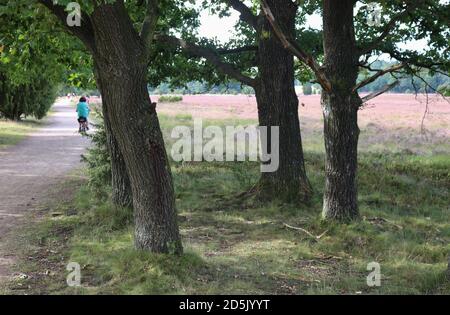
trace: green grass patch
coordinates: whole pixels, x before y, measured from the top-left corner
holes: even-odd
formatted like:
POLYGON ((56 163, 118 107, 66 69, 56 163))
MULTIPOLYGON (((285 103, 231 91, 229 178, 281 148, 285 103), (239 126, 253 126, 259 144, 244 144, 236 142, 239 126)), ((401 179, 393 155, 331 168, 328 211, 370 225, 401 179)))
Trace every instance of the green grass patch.
POLYGON ((0 149, 4 148, 8 146, 17 144, 19 142, 27 135, 31 132, 37 127, 41 126, 41 123, 34 120, 27 120, 16 122, 12 121, 0 120, 0 149))

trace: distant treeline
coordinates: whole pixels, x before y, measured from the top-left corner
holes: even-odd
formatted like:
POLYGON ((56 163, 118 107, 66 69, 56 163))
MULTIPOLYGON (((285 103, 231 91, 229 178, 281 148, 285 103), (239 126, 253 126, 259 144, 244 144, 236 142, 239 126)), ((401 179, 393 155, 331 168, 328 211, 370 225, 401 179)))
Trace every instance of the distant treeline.
POLYGON ((238 82, 230 82, 226 84, 216 85, 211 86, 209 84, 197 81, 187 83, 184 87, 171 87, 171 85, 167 83, 160 84, 158 87, 149 87, 150 94, 157 95, 175 94, 182 95, 212 94, 229 94, 233 95, 242 94, 247 94, 249 95, 254 94, 253 88, 243 85, 238 82))
MULTIPOLYGON (((173 94, 184 95, 207 94, 229 94, 233 95, 240 94, 254 94, 254 90, 250 87, 241 84, 237 82, 231 82, 227 84, 216 85, 212 86, 206 83, 195 81, 187 83, 184 87, 172 87, 167 83, 163 83, 156 87, 149 87, 150 94, 159 95, 173 94)), ((434 89, 448 96, 450 91, 450 80, 447 76, 437 73, 433 75, 425 73, 420 75, 422 79, 409 77, 407 78, 399 79, 399 84, 390 91, 392 93, 401 93, 412 94, 417 92, 421 93, 425 92, 426 86, 429 93, 434 93, 434 89), (427 83, 425 85, 424 79, 427 83)), ((366 86, 359 91, 364 92, 374 92, 379 91, 384 88, 387 84, 393 83, 397 79, 391 74, 386 74, 374 82, 366 86)), ((295 83, 297 91, 306 95, 315 94, 320 94, 321 89, 319 84, 303 83, 296 81, 295 83)), ((382 61, 377 61, 372 64, 372 69, 384 69, 392 64, 382 61)), ((363 80, 366 77, 374 74, 374 71, 368 71, 365 73, 360 74, 359 80, 363 80)))
MULTIPOLYGON (((390 91, 392 93, 414 93, 417 92, 424 93, 426 88, 428 93, 434 93, 434 90, 438 91, 448 96, 450 89, 450 79, 445 75, 438 73, 431 75, 424 71, 420 76, 421 78, 416 77, 399 79, 399 84, 390 91)), ((374 82, 360 89, 361 92, 373 92, 378 91, 388 84, 395 82, 396 78, 391 74, 386 74, 378 79, 374 82)), ((374 69, 384 69, 392 65, 392 63, 381 61, 375 61, 370 68, 374 69)), ((360 74, 360 80, 364 79, 366 76, 374 74, 375 72, 367 71, 367 73, 360 74)))
MULTIPOLYGON (((167 95, 171 94, 182 95, 213 94, 226 94, 233 95, 242 94, 253 95, 255 91, 251 87, 243 85, 238 82, 230 82, 226 84, 215 85, 211 85, 205 82, 193 81, 179 87, 174 87, 167 83, 163 83, 156 87, 148 87, 149 93, 153 95, 167 95)), ((450 79, 446 76, 438 73, 433 75, 424 73, 421 76, 427 83, 426 85, 420 78, 407 78, 399 79, 399 84, 390 91, 392 93, 404 93, 408 94, 418 92, 423 93, 428 84, 427 92, 432 93, 436 90, 448 96, 450 93, 450 79)), ((392 74, 386 74, 360 90, 362 92, 373 92, 378 91, 387 85, 397 80, 392 74)), ((309 83, 303 83, 296 81, 295 83, 297 91, 307 95, 316 94, 320 94, 321 90, 320 85, 309 83)), ((100 96, 98 90, 85 90, 73 87, 66 87, 60 90, 60 95, 66 95, 73 92, 77 95, 82 95, 100 96)), ((383 69, 393 64, 382 61, 375 61, 370 68, 374 69, 383 69)), ((365 73, 360 74, 359 80, 363 80, 366 77, 376 73, 373 71, 368 71, 365 73)))

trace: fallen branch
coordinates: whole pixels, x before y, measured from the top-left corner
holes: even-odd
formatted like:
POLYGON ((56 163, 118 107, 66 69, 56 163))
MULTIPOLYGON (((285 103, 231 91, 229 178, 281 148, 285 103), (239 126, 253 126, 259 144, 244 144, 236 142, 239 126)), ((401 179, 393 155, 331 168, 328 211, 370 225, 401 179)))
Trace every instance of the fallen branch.
POLYGON ((306 234, 312 238, 317 241, 321 239, 328 231, 329 230, 327 230, 318 236, 314 235, 308 231, 304 229, 299 227, 295 227, 287 224, 285 223, 282 224, 287 228, 292 229, 298 231, 300 231, 306 234))

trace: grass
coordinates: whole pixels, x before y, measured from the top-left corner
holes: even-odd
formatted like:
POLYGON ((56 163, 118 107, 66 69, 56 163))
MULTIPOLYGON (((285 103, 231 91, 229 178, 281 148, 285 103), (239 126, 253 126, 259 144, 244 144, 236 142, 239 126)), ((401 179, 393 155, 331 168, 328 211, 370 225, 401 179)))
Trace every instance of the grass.
MULTIPOLYGON (((25 244, 30 244, 24 255, 30 255, 30 247, 41 258, 25 262, 19 269, 34 276, 21 282, 21 286, 30 286, 33 293, 72 294, 343 294, 450 294, 450 283, 444 278, 450 246, 450 159, 448 154, 432 155, 420 155, 365 151, 360 152, 358 181, 361 220, 347 225, 339 225, 323 222, 320 217, 324 181, 323 150, 315 138, 313 146, 306 145, 305 150, 308 175, 315 189, 313 200, 309 206, 297 206, 279 203, 262 204, 253 199, 241 200, 235 196, 253 185, 258 178, 258 163, 173 163, 172 167, 176 189, 176 199, 185 252, 181 257, 152 254, 133 250, 132 214, 127 209, 117 209, 106 203, 97 201, 81 181, 68 182, 71 191, 78 191, 74 196, 51 206, 51 212, 61 212, 59 216, 47 215, 45 220, 24 234, 25 244), (65 283, 65 265, 69 262, 78 262, 82 267, 82 288, 69 288, 65 283), (366 266, 371 262, 378 262, 381 267, 381 287, 369 287, 365 281, 369 273, 366 266), (305 233, 284 227, 285 223, 308 231, 314 235, 324 234, 318 241, 305 233), (41 276, 44 270, 50 270, 50 276, 41 276)), ((175 117, 161 116, 165 136, 170 146, 170 130, 175 124, 190 125, 192 117, 182 115, 175 117)), ((219 123, 225 126, 236 122, 246 126, 253 121, 209 121, 204 124, 219 123)))
POLYGON ((6 148, 8 146, 14 145, 21 141, 23 138, 31 132, 37 127, 41 125, 40 123, 34 120, 26 120, 18 122, 8 121, 0 119, 0 149, 6 148))

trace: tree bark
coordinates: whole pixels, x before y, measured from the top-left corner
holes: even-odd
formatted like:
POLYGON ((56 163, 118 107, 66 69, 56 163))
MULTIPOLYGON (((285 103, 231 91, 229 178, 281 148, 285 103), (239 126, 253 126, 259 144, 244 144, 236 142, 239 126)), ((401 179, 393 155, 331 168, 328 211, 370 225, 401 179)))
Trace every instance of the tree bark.
MULTIPOLYGON (((131 208, 133 203, 131 185, 127 171, 125 161, 119 147, 119 145, 113 134, 108 114, 108 105, 106 104, 106 100, 102 100, 102 110, 105 130, 107 141, 107 149, 108 149, 111 161, 111 185, 112 189, 111 200, 113 204, 120 207, 131 208)), ((101 88, 102 84, 96 65, 94 65, 96 77, 96 80, 99 90, 103 93, 101 88)))
POLYGON ((357 149, 359 133, 357 122, 357 99, 353 101, 332 94, 324 93, 322 97, 322 104, 324 115, 324 131, 326 155, 325 164, 325 173, 326 177, 323 206, 323 216, 327 219, 334 219, 340 221, 348 221, 356 218, 359 216, 357 200, 357 184, 356 180, 357 168, 357 149))
MULTIPOLYGON (((111 200, 113 204, 120 207, 131 208, 133 203, 131 185, 127 171, 125 162, 116 139, 115 138, 112 132, 110 123, 108 119, 104 117, 105 128, 107 139, 107 144, 111 160, 111 183, 112 191, 111 200)), ((107 110, 107 106, 103 106, 103 116, 108 117, 106 112, 107 110)))
MULTIPOLYGON (((258 107, 259 120, 260 126, 279 126, 280 135, 279 142, 280 164, 278 170, 272 173, 262 173, 259 186, 263 198, 270 199, 274 198, 289 201, 299 201, 303 202, 308 201, 312 193, 312 189, 306 174, 303 152, 298 109, 298 97, 295 90, 294 58, 283 46, 272 30, 268 20, 263 18, 259 20, 259 51, 258 55, 259 79, 255 90, 258 107)), ((289 35, 294 37, 296 9, 291 1, 270 0, 269 2, 275 17, 289 35)))
POLYGON ((353 21, 353 7, 355 1, 351 0, 336 1, 332 0, 324 0, 324 39, 325 59, 324 66, 326 75, 331 84, 331 92, 324 91, 322 95, 322 106, 324 118, 324 129, 326 156, 325 165, 326 182, 324 194, 323 217, 327 219, 342 221, 352 220, 359 217, 357 199, 357 149, 359 134, 359 130, 357 122, 357 113, 362 101, 352 90, 356 83, 358 72, 358 54, 356 45, 353 21))
POLYGON ((182 253, 181 240, 178 227, 173 188, 172 176, 156 111, 150 100, 147 89, 147 57, 144 46, 134 28, 122 1, 118 1, 113 4, 99 5, 92 14, 92 22, 95 38, 95 46, 94 59, 96 64, 98 77, 102 84, 102 97, 107 107, 107 117, 111 125, 112 134, 117 141, 119 149, 123 156, 131 184, 135 222, 135 245, 137 249, 147 250, 158 253, 182 253))

